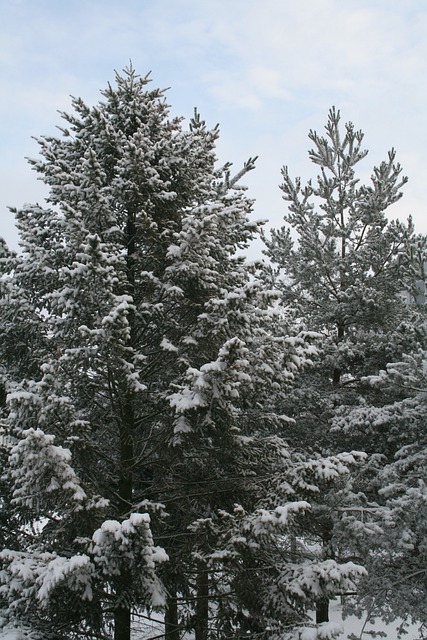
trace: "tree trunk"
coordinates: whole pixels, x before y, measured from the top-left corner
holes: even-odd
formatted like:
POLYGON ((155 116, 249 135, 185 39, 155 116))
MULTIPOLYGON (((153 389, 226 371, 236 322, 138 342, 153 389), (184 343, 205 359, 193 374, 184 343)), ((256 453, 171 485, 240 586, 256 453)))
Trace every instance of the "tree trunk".
POLYGON ((130 640, 131 634, 131 611, 129 606, 121 608, 117 608, 114 613, 114 640, 130 640))
MULTIPOLYGON (((129 390, 124 393, 123 402, 117 398, 120 409, 119 444, 120 448, 120 456, 118 494, 118 509, 119 519, 122 521, 128 518, 132 507, 133 489, 133 477, 135 460, 134 453, 135 410, 133 393, 129 390)), ((131 585, 132 577, 124 559, 121 573, 116 584, 116 596, 119 604, 114 613, 114 640, 131 640, 131 604, 126 592, 131 585)), ((126 226, 127 246, 127 294, 134 296, 135 286, 134 261, 135 245, 135 232, 134 215, 129 213, 126 226)), ((134 346, 135 321, 133 311, 129 311, 128 318, 130 329, 130 346, 134 346)))
POLYGON ((208 634, 208 624, 209 602, 209 575, 204 565, 199 566, 199 572, 197 576, 196 589, 196 617, 194 631, 195 629, 195 640, 207 640, 208 634))
POLYGON ((125 403, 122 410, 123 415, 120 426, 120 464, 119 475, 118 498, 118 509, 120 519, 126 519, 132 506, 133 488, 134 442, 133 444, 134 432, 134 410, 132 393, 127 393, 125 399, 125 403))
POLYGON ((178 609, 177 602, 176 591, 172 594, 168 595, 167 600, 167 606, 165 614, 165 640, 180 640, 180 633, 178 621, 178 609))
POLYGON ((324 622, 329 622, 329 598, 324 598, 316 603, 316 625, 324 622))
MULTIPOLYGON (((335 554, 332 546, 333 530, 333 522, 331 519, 327 518, 323 523, 322 537, 323 557, 333 559, 335 554)), ((316 623, 319 624, 325 622, 329 622, 329 598, 325 596, 316 603, 316 623)))

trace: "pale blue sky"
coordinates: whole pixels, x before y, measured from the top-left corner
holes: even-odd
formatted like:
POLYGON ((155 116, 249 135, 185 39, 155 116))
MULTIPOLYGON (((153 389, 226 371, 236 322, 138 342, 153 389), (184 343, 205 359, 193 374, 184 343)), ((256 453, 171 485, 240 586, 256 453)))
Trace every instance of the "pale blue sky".
POLYGON ((69 110, 69 94, 80 96, 91 104, 99 99, 99 92, 131 59, 136 70, 144 75, 151 70, 154 85, 169 88, 168 97, 173 113, 190 118, 196 105, 210 126, 220 122, 222 135, 218 150, 221 161, 233 161, 237 170, 247 157, 259 154, 258 168, 245 179, 251 196, 256 198, 255 218, 267 218, 272 226, 280 226, 285 208, 279 189, 281 165, 288 164, 292 175, 315 176, 307 157, 309 128, 322 130, 330 105, 341 109, 343 120, 350 120, 364 132, 369 155, 362 166, 368 179, 373 165, 381 161, 393 145, 397 150, 398 158, 410 180, 403 200, 390 211, 391 217, 413 215, 419 232, 427 233, 427 5, 426 1, 369 0, 71 0, 0 0, 0 233, 16 248, 17 239, 7 207, 41 200, 45 191, 23 157, 37 155, 37 145, 30 137, 53 132, 60 119, 57 110, 69 110))

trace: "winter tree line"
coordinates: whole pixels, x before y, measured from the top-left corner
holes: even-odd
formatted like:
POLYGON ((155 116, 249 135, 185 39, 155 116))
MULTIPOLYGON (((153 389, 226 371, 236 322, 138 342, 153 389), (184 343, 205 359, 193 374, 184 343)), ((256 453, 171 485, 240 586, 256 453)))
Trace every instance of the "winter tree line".
POLYGON ((1 483, 0 628, 22 640, 137 639, 136 621, 145 616, 164 620, 161 638, 292 640, 336 637, 340 629, 328 621, 328 601, 341 594, 349 611, 419 624, 421 638, 427 626, 427 431, 427 355, 425 305, 419 303, 419 288, 424 278, 425 237, 416 234, 412 222, 388 221, 387 209, 400 198, 406 180, 392 150, 364 185, 357 178, 358 165, 364 158, 363 135, 331 108, 323 136, 311 130, 309 156, 319 176, 305 185, 282 169, 285 226, 268 233, 252 217, 253 202, 239 181, 255 166, 252 158, 235 177, 229 164, 219 165, 215 152, 219 129, 209 129, 196 112, 188 127, 170 115, 164 94, 129 68, 102 92, 102 100, 92 108, 77 98, 58 135, 39 138, 40 157, 29 162, 50 190, 46 202, 15 210, 22 252, 17 254, 0 244, 0 282, 1 483), (251 241, 264 241, 265 260, 251 261, 244 255, 251 241))

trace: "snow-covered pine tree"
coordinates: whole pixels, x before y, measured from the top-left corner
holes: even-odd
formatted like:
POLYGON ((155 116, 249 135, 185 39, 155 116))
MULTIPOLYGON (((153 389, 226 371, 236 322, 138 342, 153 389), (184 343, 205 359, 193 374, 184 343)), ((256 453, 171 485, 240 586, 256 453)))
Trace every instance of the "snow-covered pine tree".
MULTIPOLYGON (((314 450, 332 452, 359 449, 392 457, 399 445, 391 437, 389 426, 378 421, 364 422, 363 407, 366 403, 381 404, 385 401, 375 388, 364 383, 362 377, 377 374, 388 362, 400 359, 402 354, 416 350, 425 340, 425 331, 418 309, 408 304, 402 295, 403 291, 413 294, 421 265, 414 257, 417 253, 417 242, 412 223, 389 222, 386 217, 387 209, 399 199, 406 180, 392 150, 385 162, 374 168, 370 184, 361 184, 355 172, 368 152, 362 148, 363 134, 349 123, 341 130, 340 113, 333 108, 329 112, 325 138, 310 130, 309 137, 314 146, 309 152, 310 159, 320 170, 315 183, 309 181, 304 187, 299 178, 292 180, 287 167, 283 168, 283 196, 289 207, 285 227, 273 231, 266 249, 275 267, 275 286, 282 288, 283 304, 294 308, 296 321, 304 328, 321 332, 324 336, 323 353, 316 366, 305 373, 281 408, 295 419, 296 430, 289 433, 290 442, 310 445, 314 450), (354 406, 360 407, 358 428, 344 419, 354 406), (341 414, 348 428, 341 427, 335 418, 341 414)), ((371 464, 367 467, 369 479, 341 496, 345 500, 329 511, 335 517, 318 520, 318 536, 323 542, 325 555, 341 553, 346 557, 352 553, 351 541, 346 549, 343 525, 357 536, 357 526, 366 531, 369 509, 363 525, 357 518, 369 500, 369 486, 376 473, 371 464), (344 517, 346 505, 349 510, 344 517)), ((328 616, 326 610, 318 612, 320 620, 328 616)), ((373 523, 370 530, 379 532, 373 523)))
POLYGON ((1 325, 0 338, 0 408, 4 409, 8 385, 13 381, 20 380, 24 377, 31 377, 38 369, 40 362, 39 358, 44 351, 43 341, 39 330, 40 320, 32 303, 31 293, 17 287, 12 276, 20 259, 14 252, 10 251, 4 240, 0 238, 0 321, 1 325))
POLYGON ((389 363, 378 375, 365 377, 364 382, 376 390, 376 398, 381 397, 381 403, 366 403, 336 417, 333 423, 342 431, 372 431, 376 428, 387 431, 394 455, 388 457, 373 480, 372 493, 376 492, 377 507, 374 511, 376 526, 376 536, 360 541, 358 552, 364 554, 368 575, 360 582, 357 600, 348 602, 347 610, 370 618, 379 617, 388 622, 400 618, 402 633, 409 624, 419 626, 419 638, 426 636, 427 616, 424 604, 427 593, 426 521, 427 441, 425 425, 427 416, 426 394, 427 384, 427 354, 424 349, 404 356, 400 362, 389 363))
MULTIPOLYGON (((303 187, 299 178, 292 180, 286 166, 283 170, 284 181, 281 187, 289 207, 285 226, 272 232, 271 239, 267 241, 267 252, 276 268, 274 285, 282 289, 283 304, 293 306, 299 326, 324 333, 323 356, 318 368, 309 371, 303 384, 289 400, 289 409, 294 416, 299 416, 307 428, 302 431, 298 420, 298 439, 316 436, 315 443, 331 450, 341 447, 337 433, 332 440, 329 428, 331 417, 341 405, 350 406, 359 402, 361 387, 364 394, 368 391, 360 381, 363 376, 377 374, 389 362, 398 360, 401 355, 418 348, 425 336, 418 308, 408 304, 402 293, 416 294, 416 282, 419 277, 420 261, 414 259, 414 249, 417 241, 412 222, 387 221, 385 211, 400 198, 406 179, 401 177, 401 166, 395 162, 395 151, 391 151, 387 160, 373 170, 370 185, 359 184, 355 169, 368 153, 362 148, 363 132, 355 130, 351 123, 346 124, 344 132, 340 131, 340 113, 331 108, 326 127, 326 138, 311 130, 309 138, 315 144, 308 157, 321 168, 315 185, 310 181, 303 187)), ((364 434, 359 440, 355 437, 352 442, 368 450, 377 451, 377 442, 369 440, 369 434, 364 434)))
MULTIPOLYGON (((265 289, 254 265, 240 255, 261 226, 249 220, 252 203, 237 182, 254 165, 252 160, 232 179, 227 166, 216 170, 214 149, 219 130, 208 130, 197 114, 186 131, 180 119, 171 119, 162 91, 148 89, 148 81, 129 69, 103 92, 103 101, 91 108, 79 99, 73 100, 74 114, 65 114, 61 137, 40 138, 41 158, 30 162, 50 189, 46 206, 30 205, 16 212, 23 252, 6 274, 11 305, 4 312, 18 320, 17 294, 25 303, 24 321, 30 324, 38 350, 26 373, 6 370, 8 425, 16 441, 10 453, 7 472, 24 543, 2 551, 1 593, 8 605, 4 619, 31 630, 31 638, 130 638, 132 612, 166 605, 165 636, 171 640, 191 628, 199 640, 228 628, 230 637, 239 637, 242 629, 269 634, 265 621, 275 616, 275 601, 288 606, 278 612, 279 635, 305 621, 306 607, 325 593, 342 589, 360 570, 354 566, 318 568, 318 580, 306 579, 301 555, 292 552, 293 565, 264 616, 244 598, 257 575, 271 576, 259 562, 275 537, 277 572, 288 564, 280 543, 292 519, 286 515, 308 509, 295 490, 303 483, 283 441, 272 435, 284 421, 272 412, 272 397, 282 397, 298 370, 305 365, 313 349, 309 333, 291 337, 270 334, 275 316, 270 304, 275 294, 265 289), (270 477, 265 470, 274 471, 278 504, 267 503, 270 477), (225 567, 229 552, 220 548, 221 539, 232 545, 234 568, 225 567), (210 519, 215 520, 214 537, 205 533, 210 519), (256 550, 260 560, 247 564, 248 553, 256 550), (303 605, 293 606, 296 592, 303 605), (237 535, 243 514, 247 522, 237 535), (152 533, 167 552, 155 545, 152 533)), ((316 573, 315 563, 310 563, 310 577, 316 573)))
MULTIPOLYGON (((39 330, 40 322, 24 291, 14 285, 12 274, 19 259, 14 252, 10 251, 3 239, 0 239, 0 469, 5 469, 11 443, 7 427, 6 395, 16 382, 38 373, 43 346, 39 330)), ((0 481, 0 536, 1 548, 9 547, 11 541, 18 548, 22 543, 23 536, 22 525, 25 520, 24 513, 15 511, 10 503, 12 498, 10 480, 2 474, 0 481)))

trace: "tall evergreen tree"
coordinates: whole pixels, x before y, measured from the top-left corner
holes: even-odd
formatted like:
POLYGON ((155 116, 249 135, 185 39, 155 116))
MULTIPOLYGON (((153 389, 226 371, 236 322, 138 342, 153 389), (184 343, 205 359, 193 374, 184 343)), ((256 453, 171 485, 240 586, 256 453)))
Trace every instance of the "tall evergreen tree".
MULTIPOLYGON (((287 166, 283 170, 283 196, 289 207, 284 228, 273 231, 266 249, 275 267, 275 284, 283 291, 283 304, 293 307, 296 321, 305 328, 321 332, 324 336, 322 357, 314 368, 304 374, 282 407, 295 421, 295 430, 289 432, 290 442, 306 445, 323 452, 359 449, 391 458, 399 446, 388 423, 367 419, 366 404, 381 405, 385 401, 377 389, 366 384, 364 377, 378 374, 389 362, 398 360, 404 354, 418 349, 425 341, 425 328, 419 309, 407 304, 403 292, 414 295, 421 264, 415 260, 417 239, 411 222, 387 221, 386 212, 401 196, 401 190, 406 182, 393 150, 388 155, 388 159, 373 170, 370 184, 361 184, 356 172, 367 153, 363 148, 363 133, 349 123, 341 131, 340 113, 333 108, 329 112, 325 137, 310 130, 309 137, 314 146, 309 152, 310 159, 319 169, 318 179, 303 186, 300 179, 291 179, 287 166), (353 408, 360 420, 349 423, 346 418, 353 408)), ((328 518, 320 517, 316 524, 326 557, 360 555, 343 537, 369 531, 368 521, 376 509, 368 502, 376 499, 372 478, 378 479, 374 456, 352 494, 343 494, 344 502, 335 504, 328 518), (366 516, 362 524, 359 515, 366 507, 366 516)), ((318 610, 319 621, 327 617, 327 602, 323 610, 318 610)), ((380 531, 372 521, 371 532, 380 531)))
POLYGON ((165 637, 174 640, 189 628, 198 640, 210 637, 240 637, 243 632, 277 639, 305 622, 307 607, 321 596, 344 589, 362 569, 353 565, 321 564, 304 558, 294 545, 288 556, 280 543, 295 529, 310 505, 303 498, 317 492, 315 481, 347 474, 352 458, 309 461, 293 456, 275 433, 288 421, 274 413, 272 397, 284 397, 297 372, 306 365, 313 351, 312 334, 270 333, 277 313, 271 304, 277 294, 264 288, 260 265, 250 265, 241 254, 260 229, 248 219, 252 204, 237 181, 254 166, 251 159, 234 179, 227 166, 217 169, 214 149, 219 130, 209 131, 196 113, 187 132, 179 119, 170 119, 162 91, 148 89, 148 81, 129 69, 103 92, 103 101, 91 109, 80 99, 73 100, 74 114, 63 114, 62 136, 40 138, 41 159, 30 161, 50 189, 46 207, 32 204, 16 212, 23 253, 9 264, 3 317, 31 328, 35 348, 26 371, 7 365, 4 376, 8 391, 7 419, 15 443, 10 453, 7 473, 23 542, 2 552, 2 594, 8 605, 6 619, 20 622, 42 638, 130 638, 133 611, 165 606, 165 637), (250 593, 259 576, 268 599, 264 605, 250 593), (21 320, 16 302, 18 295, 25 303, 21 320), (273 595, 271 582, 278 574, 282 578, 273 595), (268 626, 272 619, 275 636, 268 626))

